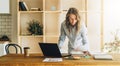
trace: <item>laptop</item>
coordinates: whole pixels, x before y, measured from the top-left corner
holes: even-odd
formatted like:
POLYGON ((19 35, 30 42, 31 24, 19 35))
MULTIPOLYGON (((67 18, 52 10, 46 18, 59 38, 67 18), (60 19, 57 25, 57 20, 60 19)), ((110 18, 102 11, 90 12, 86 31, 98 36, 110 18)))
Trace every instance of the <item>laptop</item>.
POLYGON ((40 49, 41 47, 42 52, 45 57, 57 57, 55 58, 61 57, 65 57, 70 56, 72 55, 66 54, 61 54, 61 53, 58 47, 57 43, 39 43, 40 49))

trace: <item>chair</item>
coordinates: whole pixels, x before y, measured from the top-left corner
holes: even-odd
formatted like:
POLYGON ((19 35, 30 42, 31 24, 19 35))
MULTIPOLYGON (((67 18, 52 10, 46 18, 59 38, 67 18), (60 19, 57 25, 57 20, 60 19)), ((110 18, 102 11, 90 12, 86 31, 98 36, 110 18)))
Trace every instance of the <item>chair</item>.
POLYGON ((18 54, 18 50, 20 50, 21 55, 22 53, 22 48, 17 44, 7 44, 5 47, 6 54, 10 54, 9 47, 11 46, 15 48, 16 54, 18 54))

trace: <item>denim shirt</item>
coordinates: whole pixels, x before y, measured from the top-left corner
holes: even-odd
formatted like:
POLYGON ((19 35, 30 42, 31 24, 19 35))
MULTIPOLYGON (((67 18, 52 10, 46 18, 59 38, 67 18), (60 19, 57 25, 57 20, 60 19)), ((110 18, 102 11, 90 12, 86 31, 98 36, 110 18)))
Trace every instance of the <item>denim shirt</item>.
POLYGON ((61 24, 61 32, 58 43, 59 48, 61 48, 63 45, 66 37, 68 37, 68 41, 69 39, 68 44, 68 53, 71 53, 74 49, 79 47, 79 50, 82 51, 89 51, 89 44, 87 36, 87 30, 85 25, 82 21, 81 27, 78 33, 76 35, 76 31, 75 27, 71 27, 73 26, 69 27, 71 28, 71 31, 69 32, 66 26, 65 21, 61 24))

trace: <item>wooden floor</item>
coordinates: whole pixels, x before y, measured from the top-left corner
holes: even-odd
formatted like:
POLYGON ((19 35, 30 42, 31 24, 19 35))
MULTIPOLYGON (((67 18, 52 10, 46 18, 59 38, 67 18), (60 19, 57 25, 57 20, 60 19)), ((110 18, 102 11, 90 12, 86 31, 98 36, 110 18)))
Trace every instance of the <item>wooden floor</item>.
POLYGON ((118 54, 113 55, 114 57, 114 59, 112 60, 94 60, 92 57, 88 59, 82 58, 79 60, 72 60, 63 58, 63 61, 61 62, 42 62, 44 58, 45 57, 38 55, 40 54, 32 54, 28 57, 24 57, 24 55, 16 54, 11 54, 7 55, 0 57, 0 66, 120 66, 120 55, 118 54))

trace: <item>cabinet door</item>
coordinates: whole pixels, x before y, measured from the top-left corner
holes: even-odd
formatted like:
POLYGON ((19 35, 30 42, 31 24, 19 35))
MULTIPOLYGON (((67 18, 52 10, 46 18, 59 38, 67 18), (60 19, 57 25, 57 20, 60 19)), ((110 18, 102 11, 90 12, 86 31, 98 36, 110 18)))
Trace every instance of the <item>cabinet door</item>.
POLYGON ((0 14, 9 14, 10 12, 10 1, 8 0, 0 0, 0 14))
POLYGON ((1 52, 0 51, 0 56, 2 56, 6 54, 5 47, 7 44, 0 44, 0 48, 1 52))

